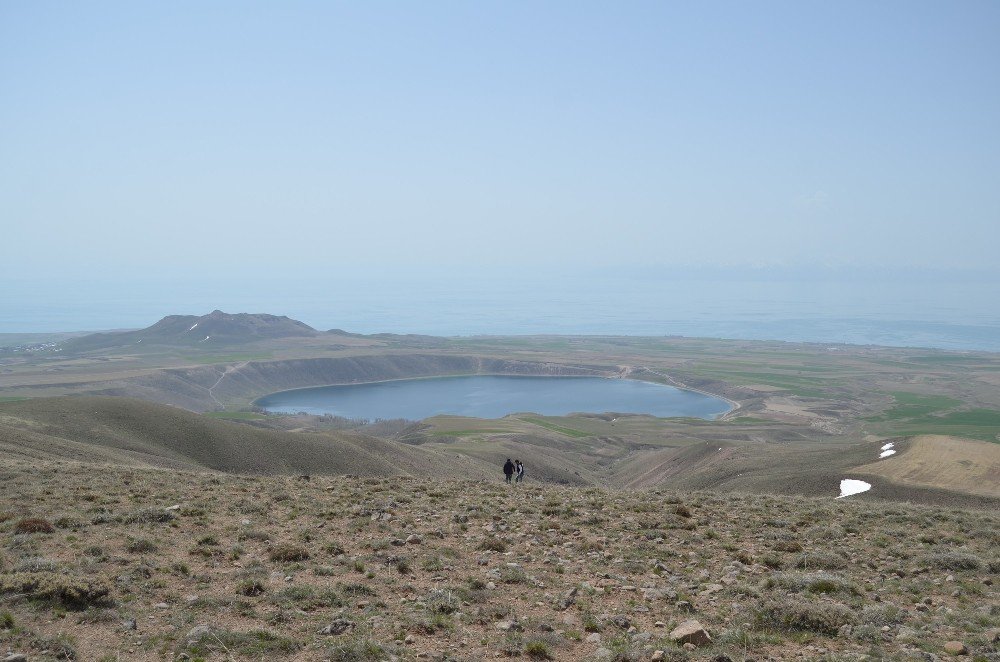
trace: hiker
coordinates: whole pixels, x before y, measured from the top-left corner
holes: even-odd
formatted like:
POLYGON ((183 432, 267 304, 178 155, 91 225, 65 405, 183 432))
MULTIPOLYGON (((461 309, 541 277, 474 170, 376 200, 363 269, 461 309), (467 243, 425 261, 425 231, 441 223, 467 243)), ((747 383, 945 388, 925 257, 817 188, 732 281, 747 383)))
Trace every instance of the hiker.
POLYGON ((525 471, 523 463, 519 459, 515 461, 515 483, 519 483, 523 480, 525 471))
POLYGON ((506 477, 506 482, 509 484, 512 480, 512 476, 514 472, 514 465, 509 457, 507 459, 503 467, 503 471, 506 477))

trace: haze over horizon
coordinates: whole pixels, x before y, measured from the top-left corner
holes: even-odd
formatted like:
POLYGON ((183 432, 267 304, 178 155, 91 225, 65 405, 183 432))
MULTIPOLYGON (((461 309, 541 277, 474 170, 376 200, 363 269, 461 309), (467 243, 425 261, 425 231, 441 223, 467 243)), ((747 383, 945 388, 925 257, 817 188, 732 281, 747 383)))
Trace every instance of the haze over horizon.
MULTIPOLYGON (((438 3, 411 5, 289 3, 60 4, 43 2, 0 7, 0 279, 0 331, 57 330, 133 325, 153 314, 200 313, 218 307, 292 314, 304 312, 294 301, 324 293, 355 306, 371 305, 384 320, 399 301, 460 306, 479 283, 486 302, 534 296, 537 312, 553 301, 594 299, 636 320, 649 315, 640 302, 717 319, 747 300, 719 285, 679 300, 649 294, 719 281, 861 283, 855 315, 870 316, 905 299, 906 319, 1000 320, 1000 261, 1000 39, 1000 6, 991 2, 939 3, 740 4, 438 3), (634 293, 614 298, 631 281, 634 293)), ((809 316, 830 309, 847 315, 850 297, 807 286, 758 293, 751 302, 809 316)))

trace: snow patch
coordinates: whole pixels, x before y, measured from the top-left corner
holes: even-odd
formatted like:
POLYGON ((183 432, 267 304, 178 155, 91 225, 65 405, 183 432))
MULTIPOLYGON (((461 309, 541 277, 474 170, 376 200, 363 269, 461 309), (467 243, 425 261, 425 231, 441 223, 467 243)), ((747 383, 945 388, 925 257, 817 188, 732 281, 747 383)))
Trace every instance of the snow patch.
POLYGON ((204 342, 210 339, 210 335, 206 335, 206 337, 199 342, 204 342))
POLYGON ((137 340, 136 343, 137 344, 142 342, 142 339, 141 338, 137 340))
POLYGON ((884 451, 894 448, 894 442, 890 442, 888 443, 887 443, 881 447, 881 450, 884 451))
POLYGON ((193 324, 188 330, 189 332, 195 329, 198 325, 198 323, 193 324))
POLYGON ((884 458, 892 455, 896 453, 896 451, 891 449, 887 449, 880 453, 879 457, 884 458))
POLYGON ((872 488, 871 484, 864 481, 852 479, 843 479, 840 484, 841 493, 836 499, 842 498, 867 491, 872 488))

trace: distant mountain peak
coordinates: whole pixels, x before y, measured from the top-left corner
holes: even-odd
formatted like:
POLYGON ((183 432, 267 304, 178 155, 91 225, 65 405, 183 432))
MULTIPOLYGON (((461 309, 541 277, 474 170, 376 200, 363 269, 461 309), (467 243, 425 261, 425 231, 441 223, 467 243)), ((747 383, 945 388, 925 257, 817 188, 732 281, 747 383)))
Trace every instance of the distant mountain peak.
POLYGON ((285 316, 279 316, 263 313, 228 313, 218 309, 204 315, 168 315, 149 327, 135 331, 93 334, 76 339, 68 343, 68 349, 82 351, 136 344, 141 341, 146 345, 152 344, 176 346, 186 346, 204 343, 213 345, 226 344, 236 344, 276 338, 311 336, 319 334, 317 330, 302 322, 285 316))

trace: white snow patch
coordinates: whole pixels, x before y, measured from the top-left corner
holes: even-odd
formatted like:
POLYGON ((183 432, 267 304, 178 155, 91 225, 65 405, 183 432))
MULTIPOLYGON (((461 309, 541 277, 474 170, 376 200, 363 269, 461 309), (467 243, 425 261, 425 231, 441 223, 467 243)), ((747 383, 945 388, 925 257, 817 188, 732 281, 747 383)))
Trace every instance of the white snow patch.
POLYGON ((210 335, 207 335, 201 342, 202 342, 206 341, 210 339, 210 335))
POLYGON ((143 342, 141 338, 137 340, 136 344, 143 342))
POLYGON ((890 442, 888 443, 887 443, 881 447, 881 450, 884 451, 894 448, 894 442, 890 442))
POLYGON ((191 331, 195 329, 198 325, 198 323, 196 323, 190 327, 188 331, 191 331))
POLYGON ((896 451, 891 449, 887 449, 880 453, 879 457, 884 458, 892 455, 896 453, 896 451))
POLYGON ((720 446, 720 448, 718 448, 718 451, 722 451, 723 450, 720 446))
POLYGON ((867 491, 873 487, 868 483, 863 481, 852 479, 843 479, 840 484, 841 495, 835 498, 842 498, 867 491))

